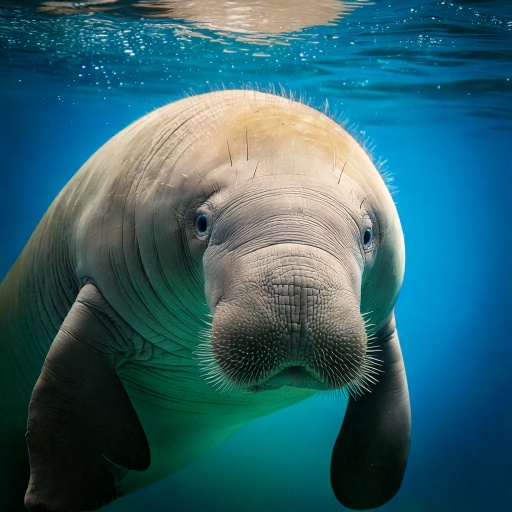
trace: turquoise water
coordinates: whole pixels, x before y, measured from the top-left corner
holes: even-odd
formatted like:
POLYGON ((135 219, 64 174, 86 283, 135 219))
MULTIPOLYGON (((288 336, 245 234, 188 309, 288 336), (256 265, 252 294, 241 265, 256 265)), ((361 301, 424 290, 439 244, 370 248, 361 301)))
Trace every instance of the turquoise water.
MULTIPOLYGON (((356 2, 340 18, 341 4, 333 0, 322 19, 321 1, 313 12, 279 10, 280 1, 270 7, 246 9, 233 23, 211 11, 210 2, 201 3, 199 11, 179 11, 173 1, 168 8, 121 2, 80 4, 6 1, 0 7, 0 230, 0 276, 6 273, 55 195, 86 159, 111 136, 146 112, 185 95, 225 87, 253 86, 289 90, 323 110, 327 101, 331 115, 347 124, 394 176, 395 198, 404 228, 407 252, 406 278, 397 307, 397 321, 409 380, 413 417, 413 434, 409 464, 401 492, 381 510, 404 512, 508 511, 512 497, 512 402, 510 397, 512 292, 511 262, 512 150, 512 2, 441 1, 437 2, 356 2), (285 34, 257 23, 267 17, 280 18, 297 22, 285 34)), ((343 407, 333 399, 319 397, 259 420, 243 429, 230 441, 172 477, 118 501, 106 511, 341 511, 329 485, 330 454, 343 417, 343 407)))

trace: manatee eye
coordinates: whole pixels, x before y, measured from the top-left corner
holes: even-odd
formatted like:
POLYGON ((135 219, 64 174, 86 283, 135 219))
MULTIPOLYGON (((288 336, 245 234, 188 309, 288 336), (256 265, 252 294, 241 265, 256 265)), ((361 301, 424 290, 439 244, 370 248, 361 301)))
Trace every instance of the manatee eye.
POLYGON ((368 227, 364 230, 363 237, 363 245, 365 249, 369 248, 371 244, 373 236, 373 233, 372 228, 368 227))
POLYGON ((206 216, 206 215, 201 213, 196 216, 195 222, 195 226, 196 232, 199 236, 203 236, 207 234, 208 228, 208 220, 206 216))

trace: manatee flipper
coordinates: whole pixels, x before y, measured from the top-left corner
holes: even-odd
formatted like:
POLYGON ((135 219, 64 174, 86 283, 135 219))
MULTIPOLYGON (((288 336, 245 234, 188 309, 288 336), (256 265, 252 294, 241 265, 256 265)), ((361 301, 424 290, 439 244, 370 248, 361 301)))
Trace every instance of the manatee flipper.
POLYGON ((372 387, 372 391, 354 400, 351 396, 343 424, 333 450, 331 466, 331 484, 338 501, 349 508, 359 510, 375 508, 385 503, 393 497, 399 489, 404 475, 409 450, 411 426, 410 403, 405 371, 393 314, 390 321, 377 335, 377 343, 381 350, 378 354, 383 363, 379 382, 372 387))
POLYGON ((146 470, 150 461, 149 445, 140 422, 116 371, 114 353, 116 326, 105 312, 107 303, 96 287, 89 284, 83 287, 65 319, 50 348, 40 376, 34 388, 29 407, 27 439, 30 462, 30 480, 25 499, 26 508, 35 511, 78 511, 96 509, 116 498, 115 475, 127 470, 146 470))

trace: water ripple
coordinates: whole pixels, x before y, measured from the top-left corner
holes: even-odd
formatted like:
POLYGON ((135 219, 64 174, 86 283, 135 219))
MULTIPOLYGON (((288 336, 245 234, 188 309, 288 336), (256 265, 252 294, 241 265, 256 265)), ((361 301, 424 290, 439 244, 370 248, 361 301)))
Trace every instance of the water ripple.
MULTIPOLYGON (((224 20, 227 11, 207 11, 227 2, 208 0, 202 2, 148 1, 32 2, 4 1, 0 13, 0 87, 11 88, 38 82, 56 83, 90 94, 110 94, 125 90, 140 94, 168 94, 222 84, 271 83, 349 98, 392 96, 395 101, 410 101, 411 97, 424 101, 466 101, 469 95, 480 100, 479 116, 512 102, 511 72, 512 52, 512 2, 427 2, 415 7, 406 2, 384 3, 323 1, 324 11, 313 17, 310 11, 297 14, 297 20, 278 26, 262 22, 261 15, 239 9, 232 18, 224 20), (178 9, 178 5, 199 5, 202 10, 194 12, 178 9)), ((509 115, 511 109, 498 108, 501 115, 509 115)), ((294 0, 280 0, 286 6, 294 0)))

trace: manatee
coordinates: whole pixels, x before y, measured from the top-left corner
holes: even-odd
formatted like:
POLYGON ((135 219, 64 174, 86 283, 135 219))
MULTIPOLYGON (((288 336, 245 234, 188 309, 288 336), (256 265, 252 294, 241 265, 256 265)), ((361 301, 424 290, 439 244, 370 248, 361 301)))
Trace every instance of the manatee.
POLYGON ((1 338, 0 379, 2 398, 0 457, 2 464, 0 509, 64 511, 92 510, 179 470, 253 419, 308 398, 317 392, 348 392, 348 407, 332 452, 331 484, 338 501, 352 509, 376 508, 391 499, 401 486, 408 456, 411 422, 407 382, 393 312, 404 275, 404 239, 395 206, 384 180, 361 145, 336 122, 310 107, 282 96, 247 90, 226 90, 185 98, 149 113, 113 137, 88 160, 54 200, 0 286, 1 338))

